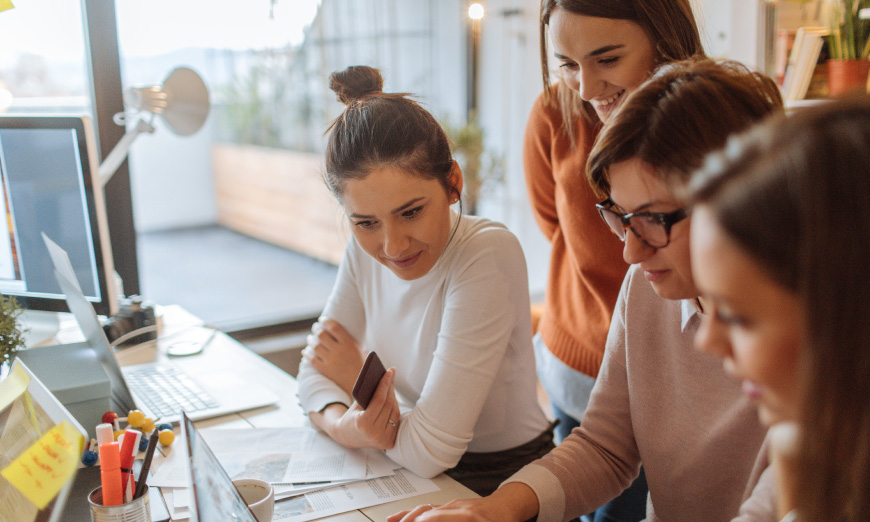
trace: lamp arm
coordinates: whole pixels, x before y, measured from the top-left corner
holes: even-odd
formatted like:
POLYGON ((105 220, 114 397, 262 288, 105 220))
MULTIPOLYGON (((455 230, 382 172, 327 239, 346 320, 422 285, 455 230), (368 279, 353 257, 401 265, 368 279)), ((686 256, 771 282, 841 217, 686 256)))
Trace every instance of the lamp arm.
POLYGON ((125 134, 99 166, 99 174, 101 186, 105 186, 123 162, 126 157, 133 142, 141 133, 153 133, 156 129, 150 122, 143 119, 139 119, 134 128, 125 134))

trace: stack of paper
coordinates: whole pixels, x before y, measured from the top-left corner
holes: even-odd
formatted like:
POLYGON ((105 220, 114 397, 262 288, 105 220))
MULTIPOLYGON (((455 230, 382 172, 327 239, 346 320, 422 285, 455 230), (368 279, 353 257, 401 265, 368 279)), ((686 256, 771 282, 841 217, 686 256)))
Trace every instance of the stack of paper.
MULTIPOLYGON (((381 452, 372 450, 353 450, 342 447, 323 434, 309 428, 230 429, 214 428, 202 430, 203 437, 231 478, 257 478, 271 483, 275 489, 276 504, 273 520, 302 522, 439 490, 432 480, 423 479, 396 465, 381 452)), ((183 446, 176 444, 162 460, 155 460, 156 472, 148 479, 148 486, 160 487, 173 520, 188 518, 190 502, 187 455, 183 446)))

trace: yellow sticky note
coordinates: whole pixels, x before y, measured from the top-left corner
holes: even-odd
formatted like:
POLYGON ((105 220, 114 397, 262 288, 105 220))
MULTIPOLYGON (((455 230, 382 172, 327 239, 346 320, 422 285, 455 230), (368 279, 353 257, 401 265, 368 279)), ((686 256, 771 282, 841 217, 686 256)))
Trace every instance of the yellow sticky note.
MULTIPOLYGON (((2 381, 0 381, 0 412, 7 407, 26 390, 30 382, 30 377, 26 371, 19 365, 14 365, 8 376, 2 381)), ((4 0, 0 0, 1 7, 4 0)))
POLYGON ((14 6, 11 1, 12 0, 0 0, 0 12, 14 8, 14 6))
POLYGON ((43 509, 58 493, 67 481, 71 479, 77 468, 79 457, 83 449, 84 439, 76 429, 65 420, 50 430, 4 469, 0 474, 33 503, 39 510, 43 509))

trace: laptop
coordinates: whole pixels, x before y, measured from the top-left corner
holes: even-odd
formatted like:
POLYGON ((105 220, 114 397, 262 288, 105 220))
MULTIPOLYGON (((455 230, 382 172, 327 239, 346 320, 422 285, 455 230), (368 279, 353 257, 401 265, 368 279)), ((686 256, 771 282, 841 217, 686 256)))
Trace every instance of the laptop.
POLYGON ((191 500, 191 522, 227 521, 232 522, 258 522, 255 516, 245 502, 229 476, 210 449, 201 435, 195 427, 190 417, 183 413, 181 426, 187 448, 192 489, 191 500))
POLYGON ((148 417, 167 423, 180 422, 182 409, 193 419, 213 417, 260 407, 276 403, 279 397, 258 383, 240 378, 233 369, 231 360, 224 369, 202 364, 195 356, 187 359, 127 366, 121 368, 92 306, 85 298, 77 283, 65 252, 48 238, 43 236, 55 267, 55 275, 69 307, 86 339, 86 343, 94 350, 111 382, 113 409, 121 415, 133 409, 139 409, 148 417))
MULTIPOLYGON (((0 446, 3 451, 0 461, 0 470, 17 458, 48 431, 65 420, 81 438, 82 446, 87 439, 87 433, 81 425, 21 360, 17 359, 12 363, 8 377, 17 378, 26 375, 29 380, 26 389, 28 397, 17 396, 16 400, 11 400, 10 395, 2 395, 3 402, 0 406, 0 446)), ((24 522, 31 520, 58 522, 64 519, 64 507, 70 495, 78 465, 55 497, 41 510, 29 503, 22 494, 9 483, 4 477, 0 477, 0 519, 24 522)), ((6 383, 6 390, 13 380, 6 383)))

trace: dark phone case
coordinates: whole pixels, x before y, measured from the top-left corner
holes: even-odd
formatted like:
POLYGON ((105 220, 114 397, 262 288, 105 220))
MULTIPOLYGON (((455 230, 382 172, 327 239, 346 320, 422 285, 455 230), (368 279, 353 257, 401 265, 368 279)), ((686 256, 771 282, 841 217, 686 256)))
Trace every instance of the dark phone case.
POLYGON ((363 409, 367 408, 378 385, 386 370, 376 353, 372 350, 368 355, 357 378, 352 390, 352 396, 363 409))

